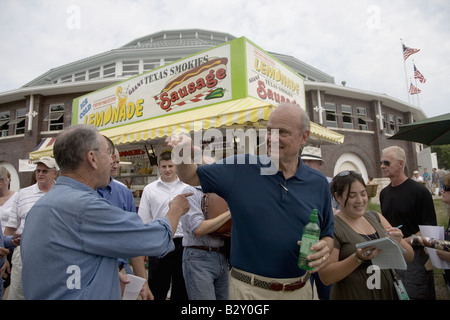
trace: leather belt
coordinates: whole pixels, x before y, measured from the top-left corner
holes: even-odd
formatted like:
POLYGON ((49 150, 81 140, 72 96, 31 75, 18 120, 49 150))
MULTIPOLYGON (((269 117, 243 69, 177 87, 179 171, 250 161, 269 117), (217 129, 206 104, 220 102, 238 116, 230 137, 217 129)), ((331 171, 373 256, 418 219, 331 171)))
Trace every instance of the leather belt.
POLYGON ((306 273, 302 280, 297 281, 292 283, 287 283, 271 282, 260 279, 256 276, 252 276, 242 273, 238 271, 233 268, 231 271, 231 276, 236 279, 245 283, 261 288, 268 290, 277 291, 294 291, 303 288, 309 279, 309 272, 306 273), (253 282, 252 280, 253 277, 253 282))
POLYGON ((188 248, 190 248, 206 251, 221 252, 222 248, 220 247, 216 247, 200 246, 188 246, 188 248))

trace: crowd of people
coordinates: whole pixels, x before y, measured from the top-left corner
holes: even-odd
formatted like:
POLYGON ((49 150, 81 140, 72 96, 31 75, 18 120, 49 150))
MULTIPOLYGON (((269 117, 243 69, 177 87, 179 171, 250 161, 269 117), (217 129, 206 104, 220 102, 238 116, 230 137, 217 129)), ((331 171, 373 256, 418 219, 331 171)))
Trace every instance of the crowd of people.
POLYGON ((432 168, 432 173, 430 174, 427 168, 423 168, 423 174, 421 175, 418 170, 415 170, 411 179, 417 182, 423 183, 425 185, 432 195, 438 194, 440 196, 442 195, 443 181, 444 177, 448 174, 450 174, 450 171, 446 170, 445 167, 441 167, 440 169, 432 168))
MULTIPOLYGON (((91 126, 79 125, 68 127, 58 135, 53 148, 54 158, 44 157, 36 162, 36 183, 17 192, 9 191, 10 176, 5 168, 0 167, 0 264, 3 278, 10 277, 8 299, 120 299, 130 273, 147 279, 140 293, 140 298, 146 300, 229 300, 265 299, 276 300, 345 299, 405 299, 398 291, 406 290, 408 299, 435 299, 433 270, 429 267, 426 249, 410 245, 409 237, 420 234, 419 225, 438 225, 430 190, 405 175, 406 160, 404 149, 390 146, 382 151, 380 164, 383 175, 392 182, 380 192, 381 212, 369 211, 366 184, 359 172, 344 170, 331 179, 320 172, 322 161, 320 149, 305 145, 309 136, 309 116, 295 104, 282 103, 272 112, 267 123, 267 155, 237 155, 217 161, 205 158, 201 164, 174 161, 178 154, 166 150, 158 158, 159 179, 145 186, 137 211, 130 189, 115 179, 120 161, 119 153, 111 141, 91 126), (381 253, 376 247, 356 248, 355 244, 386 237, 398 244, 408 267, 404 270, 384 269, 378 272, 375 287, 368 285, 373 267, 371 260, 381 253), (319 214, 320 239, 312 247, 308 260, 311 272, 297 267, 301 236, 314 208, 319 214), (205 216, 208 196, 214 195, 227 202, 223 212, 210 219, 205 216), (216 236, 214 232, 232 219, 231 237, 216 236), (275 174, 260 174, 267 169, 275 174)), ((166 144, 174 150, 195 150, 192 140, 184 135, 167 137, 166 144)), ((442 200, 450 206, 450 174, 442 178, 442 200)), ((442 260, 450 261, 450 253, 444 252, 438 254, 442 260)), ((4 286, 1 279, 0 295, 4 286)), ((448 270, 443 275, 448 279, 448 270)))

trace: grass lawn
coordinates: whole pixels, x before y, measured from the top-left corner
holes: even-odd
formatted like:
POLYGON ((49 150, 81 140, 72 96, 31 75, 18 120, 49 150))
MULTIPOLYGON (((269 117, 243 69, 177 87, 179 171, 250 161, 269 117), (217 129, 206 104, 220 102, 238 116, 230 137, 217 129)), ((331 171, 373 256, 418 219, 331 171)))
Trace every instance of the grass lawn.
MULTIPOLYGON (((435 280, 436 296, 437 300, 450 300, 450 294, 447 288, 442 275, 443 270, 439 269, 434 269, 435 280)), ((444 230, 447 227, 449 219, 446 208, 445 204, 439 199, 433 199, 437 218, 437 224, 440 226, 444 226, 444 230)), ((367 205, 367 210, 372 210, 376 211, 381 212, 380 206, 378 203, 372 202, 367 205)))

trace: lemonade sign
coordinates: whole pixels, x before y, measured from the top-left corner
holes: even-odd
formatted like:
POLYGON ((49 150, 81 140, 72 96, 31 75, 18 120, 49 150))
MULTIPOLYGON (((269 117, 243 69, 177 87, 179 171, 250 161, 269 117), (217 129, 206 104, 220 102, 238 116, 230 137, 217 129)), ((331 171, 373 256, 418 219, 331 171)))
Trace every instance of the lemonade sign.
POLYGON ((140 75, 106 88, 75 99, 73 105, 73 124, 82 123, 92 125, 100 129, 104 129, 166 115, 171 113, 183 111, 223 101, 230 100, 232 96, 230 58, 230 44, 225 44, 140 75))
POLYGON ((304 79, 298 74, 292 71, 277 60, 258 47, 249 42, 246 42, 247 73, 248 81, 248 95, 256 98, 274 105, 285 102, 289 102, 300 105, 304 110, 306 107, 304 89, 304 79))

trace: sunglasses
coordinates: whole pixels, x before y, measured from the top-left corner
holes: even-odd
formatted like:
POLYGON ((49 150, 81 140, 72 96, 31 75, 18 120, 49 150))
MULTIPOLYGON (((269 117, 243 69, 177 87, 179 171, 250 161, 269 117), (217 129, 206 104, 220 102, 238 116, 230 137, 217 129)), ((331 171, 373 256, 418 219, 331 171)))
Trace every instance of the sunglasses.
POLYGON ((443 188, 442 189, 447 192, 450 191, 450 185, 443 185, 443 188))
POLYGON ((391 162, 386 160, 378 162, 380 163, 380 165, 390 166, 391 162))
POLYGON ((341 172, 336 176, 342 177, 347 176, 351 174, 360 176, 361 174, 358 172, 350 170, 346 170, 341 172))

